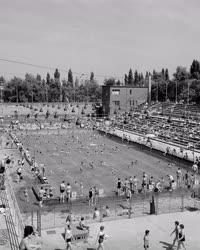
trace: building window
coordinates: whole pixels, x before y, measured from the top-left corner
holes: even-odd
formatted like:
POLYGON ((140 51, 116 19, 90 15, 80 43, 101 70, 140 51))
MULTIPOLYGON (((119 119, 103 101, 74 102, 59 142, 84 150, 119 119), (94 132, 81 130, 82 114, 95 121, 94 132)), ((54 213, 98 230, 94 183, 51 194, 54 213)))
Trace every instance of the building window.
POLYGON ((120 89, 112 89, 112 95, 119 95, 120 93, 120 89))
POLYGON ((114 105, 116 106, 120 106, 120 101, 113 101, 114 105))
POLYGON ((132 94, 132 90, 130 90, 130 96, 132 94))
POLYGON ((130 107, 132 103, 130 99, 130 107))

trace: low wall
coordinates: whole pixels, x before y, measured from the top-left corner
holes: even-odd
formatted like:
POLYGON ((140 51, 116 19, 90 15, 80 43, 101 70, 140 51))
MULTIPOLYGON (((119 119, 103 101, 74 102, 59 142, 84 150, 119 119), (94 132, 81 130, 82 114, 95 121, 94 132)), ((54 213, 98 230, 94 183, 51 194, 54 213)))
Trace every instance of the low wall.
POLYGON ((160 140, 156 138, 150 138, 144 135, 138 134, 135 132, 126 130, 125 128, 124 130, 117 128, 113 128, 107 129, 103 128, 99 128, 99 130, 109 134, 114 135, 118 137, 127 139, 130 141, 137 143, 141 145, 144 145, 148 147, 162 152, 166 152, 166 148, 170 146, 170 150, 169 154, 177 157, 182 159, 186 159, 189 161, 194 162, 195 159, 200 157, 200 152, 193 150, 187 149, 187 148, 180 145, 169 142, 165 142, 160 140))

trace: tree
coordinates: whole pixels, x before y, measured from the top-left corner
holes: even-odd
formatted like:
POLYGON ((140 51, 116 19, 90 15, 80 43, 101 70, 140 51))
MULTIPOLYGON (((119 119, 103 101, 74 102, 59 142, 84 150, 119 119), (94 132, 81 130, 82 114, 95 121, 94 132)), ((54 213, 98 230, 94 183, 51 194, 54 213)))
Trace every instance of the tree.
POLYGON ((68 74, 68 84, 72 86, 73 86, 73 74, 71 69, 69 69, 68 74))
POLYGON ((90 77, 90 82, 94 81, 94 74, 95 73, 91 72, 90 77))
POLYGON ((58 81, 60 80, 60 74, 57 68, 56 69, 54 75, 54 79, 58 81))
POLYGON ((200 79, 200 65, 199 61, 195 60, 194 59, 190 68, 190 78, 199 79, 200 79))
POLYGON ((46 80, 46 84, 49 85, 50 83, 50 75, 51 74, 47 73, 46 80))
POLYGON ((125 85, 129 84, 128 83, 128 78, 127 74, 125 74, 124 81, 125 85))
POLYGON ((56 102, 60 100, 60 92, 61 94, 60 88, 60 84, 59 86, 58 81, 57 79, 53 80, 55 79, 51 79, 50 82, 48 94, 49 101, 52 102, 56 102))
POLYGON ((36 81, 37 79, 38 83, 41 83, 42 79, 41 81, 41 75, 37 74, 36 77, 36 81))
POLYGON ((77 77, 76 76, 75 83, 74 84, 77 89, 79 86, 79 81, 77 77))
POLYGON ((21 78, 15 77, 13 78, 5 84, 4 91, 4 101, 7 102, 12 102, 23 101, 23 100, 19 98, 23 95, 24 97, 26 92, 27 95, 27 92, 25 88, 24 90, 24 86, 26 89, 28 86, 29 85, 23 85, 23 80, 21 78), (22 95, 20 95, 19 97, 19 92, 23 90, 22 95))
POLYGON ((156 72, 157 71, 153 70, 152 80, 156 80, 156 72))
POLYGON ((163 79, 165 79, 165 71, 163 67, 161 73, 163 79))
POLYGON ((0 85, 4 85, 6 82, 5 78, 2 76, 0 76, 0 85))
POLYGON ((138 70, 135 70, 134 77, 134 85, 137 86, 139 82, 140 78, 139 80, 139 75, 137 71, 138 70))
POLYGON ((121 86, 121 83, 119 79, 118 81, 115 82, 117 83, 114 83, 118 86, 121 86))
POLYGON ((115 86, 116 85, 115 78, 108 78, 110 79, 105 79, 104 81, 104 85, 109 86, 115 86))
POLYGON ((189 73, 187 71, 186 67, 180 66, 179 65, 176 69, 176 72, 174 73, 174 77, 176 81, 186 81, 184 80, 188 79, 189 73))
POLYGON ((128 85, 133 85, 134 82, 132 69, 129 70, 128 79, 128 85))
POLYGON ((167 67, 165 70, 165 75, 164 73, 165 76, 164 78, 167 82, 169 79, 169 73, 167 67))

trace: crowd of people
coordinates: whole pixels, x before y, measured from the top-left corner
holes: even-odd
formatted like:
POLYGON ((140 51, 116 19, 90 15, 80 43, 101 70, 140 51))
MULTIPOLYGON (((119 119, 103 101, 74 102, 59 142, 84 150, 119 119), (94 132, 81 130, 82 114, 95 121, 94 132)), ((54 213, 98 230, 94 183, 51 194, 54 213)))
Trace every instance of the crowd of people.
POLYGON ((187 171, 189 170, 184 171, 179 167, 176 172, 176 176, 173 176, 171 173, 164 177, 159 178, 161 179, 156 179, 152 176, 148 176, 144 171, 141 178, 139 178, 143 181, 139 182, 137 176, 126 178, 123 180, 119 177, 116 184, 116 192, 118 196, 126 195, 125 196, 129 201, 132 196, 132 194, 144 193, 149 192, 156 192, 171 191, 181 187, 184 187, 188 189, 192 190, 197 186, 199 185, 198 171, 198 167, 196 166, 200 163, 194 163, 192 171, 187 171))
MULTIPOLYGON (((198 170, 200 166, 200 160, 197 156, 193 165, 191 171, 178 169, 175 177, 170 173, 166 176, 164 176, 159 179, 154 178, 154 176, 149 175, 145 172, 138 178, 136 175, 127 177, 124 179, 118 178, 116 182, 116 196, 125 196, 128 202, 134 194, 150 192, 162 192, 165 190, 171 191, 177 188, 184 187, 192 190, 198 183, 198 170)), ((40 176, 45 179, 45 168, 41 169, 35 161, 34 157, 30 157, 29 148, 25 148, 21 141, 14 134, 10 134, 13 140, 20 152, 21 159, 17 163, 18 167, 16 172, 18 177, 18 184, 23 178, 23 170, 25 161, 29 162, 31 170, 36 177, 40 176)), ((163 124, 156 125, 151 119, 147 119, 147 125, 139 118, 133 120, 139 122, 133 125, 133 129, 137 130, 141 128, 140 132, 145 133, 150 132, 156 134, 160 139, 163 135, 168 138, 168 133, 171 133, 169 137, 171 138, 175 136, 173 133, 175 132, 179 135, 178 139, 180 139, 180 130, 183 134, 187 133, 187 130, 181 130, 183 126, 179 126, 174 132, 173 130, 175 125, 170 123, 170 129, 163 124), (150 130, 153 123, 155 125, 152 130, 150 130)), ((88 189, 88 198, 89 206, 94 208, 93 219, 100 218, 100 212, 97 207, 99 196, 99 189, 95 186, 88 189)), ((185 250, 185 242, 184 225, 176 221, 174 231, 171 233, 176 235, 175 236, 172 246, 173 248, 177 242, 177 250, 183 247, 185 250)), ((24 233, 24 237, 21 242, 20 247, 21 250, 29 249, 29 245, 31 241, 37 242, 39 248, 41 243, 39 239, 36 240, 33 228, 29 227, 26 227, 24 233)), ((65 184, 65 180, 60 183, 60 203, 68 202, 71 201, 72 195, 72 188, 70 183, 65 184)), ((69 216, 66 220, 65 235, 66 245, 67 249, 72 249, 73 234, 72 225, 72 220, 69 216)), ((97 250, 104 249, 104 240, 109 237, 104 233, 104 226, 101 226, 97 238, 96 244, 98 243, 97 250)), ((149 249, 150 245, 149 241, 150 230, 146 230, 144 235, 143 242, 145 250, 149 249)), ((42 185, 38 193, 39 197, 39 206, 42 207, 45 194, 45 190, 42 185)), ((80 230, 85 230, 89 232, 89 226, 86 225, 84 221, 84 217, 81 218, 78 226, 80 230)), ((1 165, 1 169, 7 164, 12 164, 12 160, 10 157, 6 157, 1 165)), ((106 205, 102 215, 105 217, 110 217, 110 209, 108 205, 106 205)), ((191 138, 197 138, 198 132, 197 126, 193 129, 191 138)), ((134 167, 138 165, 138 161, 131 161, 129 168, 130 167, 134 167)), ((27 203, 29 201, 28 192, 25 188, 24 195, 27 203)), ((81 162, 80 167, 80 171, 84 171, 85 165, 81 162)), ((92 170, 94 167, 94 163, 89 161, 89 166, 92 170)), ((165 155, 170 154, 170 147, 165 151, 165 155)), ((105 163, 101 162, 102 166, 105 163)), ((50 193, 52 195, 52 189, 50 193)))
MULTIPOLYGON (((117 196, 125 196, 128 202, 134 194, 149 192, 153 191, 157 192, 161 192, 167 190, 171 191, 177 188, 181 187, 185 187, 192 190, 198 183, 198 170, 200 163, 199 159, 197 156, 191 171, 184 171, 179 168, 176 173, 176 176, 173 176, 169 171, 169 174, 158 179, 151 175, 147 175, 147 173, 143 172, 142 176, 132 176, 126 177, 123 181, 121 178, 117 178, 116 191, 117 196)), ((45 167, 39 167, 34 158, 30 156, 29 150, 22 144, 15 134, 11 133, 12 140, 17 146, 20 152, 21 156, 21 160, 18 161, 18 166, 17 170, 18 182, 22 181, 23 175, 23 167, 26 159, 29 163, 32 171, 36 177, 40 176, 45 182, 43 183, 49 183, 45 175, 45 167)), ((71 201, 72 195, 72 187, 70 183, 65 184, 64 180, 60 185, 60 203, 68 202, 71 201)), ((96 186, 89 188, 87 197, 88 197, 89 206, 96 206, 99 198, 99 190, 96 186)), ((41 207, 45 196, 46 197, 49 198, 53 197, 53 191, 51 187, 48 191, 48 195, 46 194, 45 189, 41 188, 38 193, 40 201, 39 204, 41 207)), ((135 160, 130 162, 129 168, 137 167, 139 161, 135 160)), ((84 162, 80 162, 80 171, 83 172, 86 166, 84 162)), ((80 197, 83 197, 83 184, 81 181, 80 186, 80 197)), ((95 165, 91 160, 88 164, 89 168, 94 169, 95 165)), ((78 141, 79 145, 82 145, 82 142, 72 134, 73 140, 78 141)), ((25 199, 28 201, 27 193, 28 192, 24 191, 25 199)), ((170 149, 166 149, 165 155, 169 154, 170 149)), ((102 167, 104 164, 104 160, 101 163, 102 167)), ((104 152, 104 149, 99 150, 104 152)))
MULTIPOLYGON (((76 228, 80 231, 85 232, 86 242, 89 237, 90 231, 90 227, 84 223, 84 217, 81 217, 79 223, 76 225, 73 224, 72 214, 70 212, 66 219, 66 224, 64 230, 64 239, 66 243, 66 249, 71 250, 73 249, 73 243, 76 241, 74 228, 76 228)), ((42 239, 38 234, 37 230, 36 230, 31 226, 27 225, 24 229, 24 235, 20 243, 19 250, 34 249, 38 250, 43 248, 44 243, 42 239)), ((177 250, 186 249, 186 238, 184 230, 185 228, 183 224, 179 223, 179 221, 174 221, 174 228, 170 235, 175 237, 170 245, 169 243, 169 249, 174 249, 175 246, 177 250)), ((105 231, 105 226, 101 225, 98 232, 95 240, 94 245, 97 246, 96 250, 101 250, 105 249, 104 243, 108 239, 113 235, 108 235, 105 231)), ((146 229, 144 233, 143 240, 141 244, 145 250, 151 249, 151 241, 150 230, 146 229)))
POLYGON ((116 127, 125 128, 131 131, 134 131, 142 135, 153 134, 157 138, 161 140, 170 142, 180 144, 180 147, 184 147, 199 150, 200 131, 198 123, 188 121, 187 119, 183 120, 174 120, 170 118, 169 119, 157 116, 137 115, 133 116, 129 116, 126 114, 114 117, 113 126, 116 127))

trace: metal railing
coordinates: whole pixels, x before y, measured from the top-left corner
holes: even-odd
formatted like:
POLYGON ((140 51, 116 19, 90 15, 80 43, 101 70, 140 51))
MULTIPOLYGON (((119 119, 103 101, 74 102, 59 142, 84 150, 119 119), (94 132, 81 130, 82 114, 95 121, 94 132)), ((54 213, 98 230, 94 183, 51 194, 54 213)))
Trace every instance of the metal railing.
MULTIPOLYGON (((110 197, 99 198, 91 207, 87 200, 79 200, 67 203, 56 205, 49 205, 44 208, 40 209, 41 221, 41 230, 43 230, 58 227, 65 227, 66 219, 70 212, 72 213, 73 223, 78 223, 83 216, 88 223, 99 222, 111 220, 117 220, 150 215, 151 214, 156 214, 156 215, 165 213, 182 212, 186 210, 198 209, 198 205, 195 199, 191 197, 192 190, 179 189, 171 192, 161 193, 150 193, 134 195, 132 197, 128 202, 125 197, 110 196, 110 197), (95 207, 100 214, 95 218, 95 207)), ((32 211, 23 215, 27 224, 37 224, 37 217, 36 212, 32 211)))
MULTIPOLYGON (((7 207, 9 208, 10 216, 12 219, 13 228, 11 233, 14 234, 16 244, 18 244, 21 239, 23 238, 24 228, 24 223, 23 218, 20 211, 15 195, 12 185, 12 182, 10 178, 9 169, 7 169, 5 181, 5 190, 7 201, 7 207)), ((15 249, 14 247, 13 249, 15 249)))

